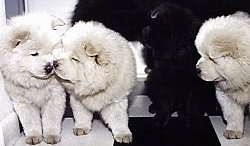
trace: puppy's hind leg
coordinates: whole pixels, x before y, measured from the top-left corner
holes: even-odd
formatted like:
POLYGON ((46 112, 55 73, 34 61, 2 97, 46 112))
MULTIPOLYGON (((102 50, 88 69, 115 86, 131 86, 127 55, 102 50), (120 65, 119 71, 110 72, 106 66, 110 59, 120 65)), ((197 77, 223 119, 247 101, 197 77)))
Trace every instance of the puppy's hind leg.
POLYGON ((244 124, 244 106, 241 105, 237 103, 221 91, 217 89, 216 91, 218 102, 220 103, 223 113, 224 117, 227 122, 227 126, 225 132, 224 131, 224 136, 229 139, 237 139, 242 138, 243 134, 244 124))
POLYGON ((88 134, 91 130, 91 126, 93 117, 93 113, 87 110, 80 101, 75 98, 75 97, 71 95, 70 98, 70 102, 74 117, 75 121, 75 125, 73 129, 73 133, 77 136, 84 135, 88 134))
POLYGON ((24 130, 25 136, 26 136, 25 141, 27 144, 31 144, 32 145, 40 143, 42 140, 42 129, 41 122, 40 113, 39 109, 35 106, 27 103, 24 103, 14 102, 14 108, 18 115, 24 130))
POLYGON ((127 99, 123 99, 123 100, 119 102, 113 103, 106 107, 101 111, 101 115, 104 121, 111 129, 115 140, 120 143, 128 143, 132 142, 132 134, 128 126, 128 115, 127 113, 128 101, 127 99))
POLYGON ((54 95, 43 108, 42 111, 42 119, 43 129, 44 141, 49 144, 55 144, 59 142, 60 142, 61 138, 60 134, 61 130, 61 125, 62 119, 65 109, 66 96, 64 92, 58 92, 62 94, 58 95, 54 95))

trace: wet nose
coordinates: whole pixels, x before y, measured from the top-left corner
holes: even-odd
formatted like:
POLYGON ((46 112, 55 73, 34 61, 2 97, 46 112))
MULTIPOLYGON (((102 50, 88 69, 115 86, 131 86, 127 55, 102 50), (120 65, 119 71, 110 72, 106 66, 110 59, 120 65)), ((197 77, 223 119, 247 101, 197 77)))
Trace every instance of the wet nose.
POLYGON ((57 68, 59 65, 58 61, 53 61, 53 64, 54 68, 57 68))
POLYGON ((49 63, 46 64, 44 69, 46 74, 50 74, 53 70, 53 66, 49 63))
POLYGON ((201 74, 201 69, 200 68, 196 68, 196 72, 198 75, 201 74))
POLYGON ((147 75, 148 74, 153 70, 147 67, 144 69, 144 71, 147 75))

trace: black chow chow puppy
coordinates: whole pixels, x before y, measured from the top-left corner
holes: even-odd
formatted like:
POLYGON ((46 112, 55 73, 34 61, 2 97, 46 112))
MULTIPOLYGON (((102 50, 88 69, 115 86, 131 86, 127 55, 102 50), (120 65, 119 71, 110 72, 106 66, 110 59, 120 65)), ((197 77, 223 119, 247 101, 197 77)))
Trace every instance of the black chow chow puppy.
POLYGON ((150 112, 155 113, 156 123, 160 126, 166 125, 172 114, 172 113, 177 111, 180 117, 185 118, 187 126, 190 126, 190 122, 197 122, 204 114, 207 105, 211 104, 207 102, 215 102, 215 93, 213 85, 203 81, 197 76, 196 63, 200 57, 195 47, 194 42, 197 33, 201 24, 199 20, 194 16, 190 10, 169 2, 165 2, 152 10, 149 16, 151 20, 149 25, 143 29, 143 44, 145 47, 143 51, 144 58, 148 68, 148 77, 145 83, 146 91, 152 102, 150 109, 150 112))

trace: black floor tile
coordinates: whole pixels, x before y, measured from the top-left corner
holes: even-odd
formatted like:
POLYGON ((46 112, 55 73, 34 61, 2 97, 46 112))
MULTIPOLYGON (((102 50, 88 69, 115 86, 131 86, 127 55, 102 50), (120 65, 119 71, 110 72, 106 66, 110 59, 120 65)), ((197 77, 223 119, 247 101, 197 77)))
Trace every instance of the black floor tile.
POLYGON ((204 117, 203 121, 202 126, 193 126, 197 128, 193 128, 189 129, 185 128, 184 124, 179 118, 175 117, 170 120, 168 125, 164 128, 158 129, 154 128, 153 123, 153 118, 148 118, 145 117, 141 118, 130 118, 129 125, 131 130, 133 134, 133 142, 130 144, 123 144, 115 143, 114 146, 220 146, 220 143, 218 139, 211 123, 208 117, 204 117))

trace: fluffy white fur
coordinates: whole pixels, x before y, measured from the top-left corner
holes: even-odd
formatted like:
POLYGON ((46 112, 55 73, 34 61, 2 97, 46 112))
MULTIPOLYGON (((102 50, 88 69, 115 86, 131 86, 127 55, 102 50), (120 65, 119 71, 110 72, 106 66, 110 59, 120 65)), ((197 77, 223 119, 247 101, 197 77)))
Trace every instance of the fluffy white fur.
POLYGON ((204 23, 199 32, 195 41, 196 46, 198 50, 202 57, 197 64, 197 68, 201 70, 201 78, 207 81, 214 81, 216 86, 217 98, 222 108, 224 116, 227 122, 227 126, 224 135, 226 138, 233 139, 240 138, 243 136, 244 122, 244 109, 246 104, 250 103, 250 19, 248 15, 242 12, 239 12, 233 15, 218 17, 214 19, 210 19, 204 23))
POLYGON ((54 70, 46 73, 45 67, 49 65, 53 68, 53 57, 51 52, 60 39, 60 38, 54 30, 57 25, 62 25, 59 19, 44 13, 39 13, 35 14, 29 14, 22 16, 18 16, 11 19, 6 26, 2 26, 0 40, 0 68, 4 78, 5 88, 13 103, 14 108, 19 117, 26 136, 26 144, 37 144, 41 142, 43 138, 46 143, 54 144, 60 141, 61 122, 65 107, 65 93, 63 88, 53 75, 54 70))
POLYGON ((128 101, 127 97, 133 88, 135 83, 136 75, 135 59, 127 41, 117 33, 106 28, 102 24, 95 22, 79 22, 67 31, 63 37, 62 42, 64 51, 58 51, 62 53, 56 53, 59 59, 59 66, 56 70, 56 74, 62 79, 62 82, 71 95, 71 107, 72 107, 75 120, 75 126, 73 130, 75 135, 81 135, 89 133, 91 129, 91 123, 93 116, 93 112, 99 112, 105 122, 111 129, 116 141, 121 142, 128 143, 132 141, 132 134, 128 126, 128 115, 127 113, 128 101))

